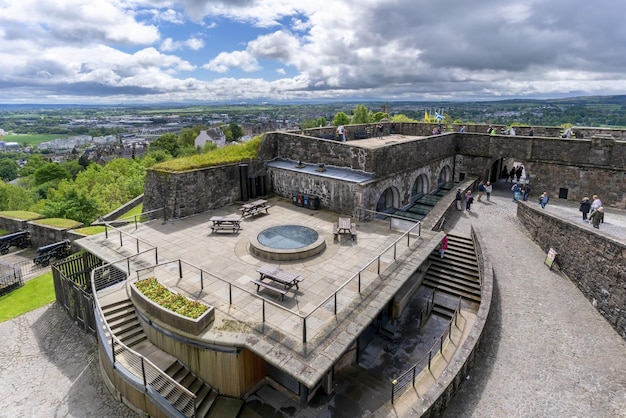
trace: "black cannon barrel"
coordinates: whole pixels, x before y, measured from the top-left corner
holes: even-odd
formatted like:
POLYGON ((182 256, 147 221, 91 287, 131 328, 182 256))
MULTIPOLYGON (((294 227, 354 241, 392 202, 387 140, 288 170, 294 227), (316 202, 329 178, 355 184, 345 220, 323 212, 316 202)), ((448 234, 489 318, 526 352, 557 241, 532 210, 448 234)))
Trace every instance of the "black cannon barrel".
POLYGON ((2 236, 0 236, 0 254, 8 254, 10 246, 17 246, 21 248, 25 248, 30 245, 30 232, 26 230, 23 230, 2 236))
POLYGON ((70 253, 71 243, 68 239, 61 241, 43 246, 38 248, 37 251, 38 255, 33 259, 34 264, 45 266, 48 266, 52 258, 61 259, 67 257, 70 253))

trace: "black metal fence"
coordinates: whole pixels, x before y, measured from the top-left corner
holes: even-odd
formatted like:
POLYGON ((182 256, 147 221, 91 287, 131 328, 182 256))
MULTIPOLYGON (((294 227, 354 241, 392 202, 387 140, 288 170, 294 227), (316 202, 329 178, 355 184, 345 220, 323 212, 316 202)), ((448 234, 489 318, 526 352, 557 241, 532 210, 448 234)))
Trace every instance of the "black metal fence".
POLYGON ((445 330, 435 342, 427 354, 415 364, 391 382, 391 403, 394 404, 396 398, 410 387, 415 387, 415 383, 418 376, 421 371, 426 369, 431 370, 431 363, 434 356, 438 353, 443 353, 444 344, 446 340, 451 339, 453 325, 454 326, 458 327, 457 322, 458 315, 460 314, 462 301, 459 297, 453 316, 445 330))
POLYGON ((3 263, 0 263, 0 296, 8 293, 24 285, 23 278, 21 269, 17 267, 3 263))
POLYGON ((52 265, 52 270, 56 299, 60 305, 64 307, 70 317, 82 325, 85 331, 95 334, 96 326, 96 321, 94 316, 93 303, 91 292, 90 279, 91 271, 103 264, 102 260, 89 253, 79 253, 62 260, 52 265))

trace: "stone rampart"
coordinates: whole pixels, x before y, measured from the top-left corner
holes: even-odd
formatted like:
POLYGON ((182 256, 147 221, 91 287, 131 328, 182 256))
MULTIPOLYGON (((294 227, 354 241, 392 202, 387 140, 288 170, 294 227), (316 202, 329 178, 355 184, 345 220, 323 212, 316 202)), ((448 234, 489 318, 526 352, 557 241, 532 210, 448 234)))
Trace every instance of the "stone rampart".
MULTIPOLYGON (((229 205, 241 200, 241 193, 239 164, 229 164, 176 173, 154 170, 148 170, 144 190, 144 212, 161 208, 165 208, 165 219, 173 219, 189 216, 209 210, 229 205)), ((254 175, 264 173, 263 161, 250 161, 248 175, 254 175)))
POLYGON ((525 226, 528 234, 545 252, 554 247, 558 254, 555 262, 560 270, 570 279, 622 337, 626 339, 626 278, 626 243, 611 238, 584 224, 572 222, 556 217, 534 205, 529 205, 521 201, 516 212, 521 224, 525 226))
MULTIPOLYGON (((484 133, 451 133, 434 136, 421 137, 379 147, 359 147, 357 141, 341 142, 286 132, 272 132, 264 135, 257 160, 249 162, 249 175, 265 173, 265 164, 274 158, 358 170, 372 176, 372 180, 361 188, 313 175, 297 177, 284 173, 269 176, 263 189, 287 197, 296 192, 319 196, 323 207, 343 213, 352 213, 361 203, 364 208, 373 210, 382 192, 392 186, 395 191, 394 203, 399 207, 408 203, 417 172, 428 173, 428 185, 433 191, 438 181, 438 170, 443 162, 450 165, 454 182, 477 177, 494 180, 492 171, 499 170, 501 161, 513 159, 522 163, 530 176, 534 197, 546 190, 552 197, 566 194, 565 198, 578 201, 585 196, 600 195, 605 205, 621 208, 626 207, 626 194, 623 187, 626 182, 626 143, 605 135, 586 139, 565 139, 558 137, 488 135, 484 133)), ((241 195, 238 164, 230 164, 174 174, 150 169, 146 178, 144 202, 144 211, 167 207, 166 218, 177 218, 228 205, 239 200, 241 195)), ((393 127, 398 133, 408 135, 415 131, 425 130, 430 124, 402 123, 393 127)))
POLYGON ((578 201, 585 196, 600 195, 607 206, 626 208, 626 194, 623 186, 626 182, 626 142, 616 140, 607 136, 598 136, 588 139, 570 139, 539 137, 516 137, 467 134, 457 135, 458 145, 456 172, 483 173, 490 168, 492 163, 502 158, 512 158, 522 163, 531 177, 531 186, 536 196, 546 190, 551 196, 558 196, 565 192, 567 199, 578 201))

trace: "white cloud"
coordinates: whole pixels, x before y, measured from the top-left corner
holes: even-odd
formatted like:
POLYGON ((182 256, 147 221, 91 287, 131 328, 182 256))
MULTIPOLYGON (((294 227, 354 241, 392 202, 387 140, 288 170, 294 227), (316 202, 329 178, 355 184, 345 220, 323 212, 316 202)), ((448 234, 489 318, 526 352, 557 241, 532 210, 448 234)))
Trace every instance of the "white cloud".
POLYGON ((165 38, 161 44, 160 49, 161 51, 170 52, 187 48, 196 51, 202 49, 204 46, 204 40, 197 38, 190 38, 186 40, 182 41, 175 41, 171 38, 165 38))
POLYGON ((625 6, 615 1, 545 0, 502 2, 479 0, 468 2, 454 0, 426 7, 409 0, 386 1, 380 0, 337 0, 330 3, 296 0, 39 0, 0 0, 0 55, 3 61, 0 77, 4 101, 21 100, 25 97, 62 98, 81 96, 116 98, 124 96, 150 100, 207 99, 228 94, 230 98, 296 99, 345 97, 349 96, 422 100, 563 95, 572 92, 591 94, 622 94, 626 89, 623 73, 626 63, 626 26, 621 23, 625 6), (252 78, 213 78, 234 70, 246 71, 252 78))
POLYGON ((244 71, 249 72, 259 70, 260 67, 255 57, 246 51, 234 51, 230 53, 221 53, 215 58, 203 66, 203 68, 220 73, 224 73, 233 67, 241 68, 244 71))

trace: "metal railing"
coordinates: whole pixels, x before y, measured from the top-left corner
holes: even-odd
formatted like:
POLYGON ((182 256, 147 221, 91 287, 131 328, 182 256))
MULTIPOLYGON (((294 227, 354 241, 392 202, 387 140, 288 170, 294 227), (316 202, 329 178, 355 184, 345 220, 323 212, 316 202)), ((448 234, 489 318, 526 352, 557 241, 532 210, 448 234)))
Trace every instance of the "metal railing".
POLYGON ((157 248, 147 241, 136 237, 130 233, 121 230, 112 225, 108 222, 104 222, 105 232, 105 237, 107 240, 118 239, 120 248, 130 248, 136 255, 144 251, 153 249, 155 252, 155 256, 158 260, 157 248))
MULTIPOLYGON (((359 294, 363 294, 367 286, 376 280, 370 277, 368 282, 366 272, 371 266, 375 266, 376 278, 381 274, 383 258, 387 257, 395 262, 398 256, 398 246, 403 244, 406 239, 406 247, 410 247, 412 230, 419 227, 419 223, 414 226, 399 237, 342 284, 331 294, 317 305, 307 315, 297 312, 265 298, 217 274, 206 271, 199 267, 182 260, 176 260, 137 270, 137 279, 142 279, 154 276, 168 285, 167 276, 171 278, 170 287, 181 287, 180 280, 186 277, 191 278, 184 283, 189 294, 189 285, 196 281, 201 291, 210 286, 212 291, 202 297, 207 299, 215 298, 209 302, 217 309, 230 316, 229 307, 234 304, 236 298, 240 306, 259 314, 259 320, 263 323, 269 322, 273 316, 266 311, 276 309, 287 314, 297 320, 301 324, 292 324, 295 329, 301 328, 302 342, 306 343, 309 338, 308 331, 311 326, 306 322, 314 322, 319 325, 325 322, 328 310, 327 306, 332 303, 332 312, 336 317, 341 310, 341 304, 348 306, 350 302, 349 298, 340 299, 340 293, 351 284, 356 284, 356 289, 359 294), (253 303, 260 301, 259 309, 255 309, 253 303), (228 300, 227 304, 223 309, 221 300, 228 300), (245 299, 251 297, 255 299, 245 299)), ((285 323, 282 319, 280 323, 273 324, 279 329, 285 329, 285 323)))
MULTIPOLYGON (((357 208, 355 211, 355 217, 360 220, 372 219, 383 220, 388 220, 390 229, 394 227, 401 229, 400 222, 406 222, 413 223, 418 225, 417 236, 421 236, 421 222, 418 220, 389 213, 369 210, 364 208, 357 208)), ((414 226, 410 229, 413 230, 414 226)))
POLYGON ((0 295, 2 295, 20 287, 24 285, 23 278, 23 274, 21 269, 19 266, 11 265, 4 263, 0 262, 0 295))
POLYGON ((111 226, 115 224, 123 223, 127 224, 134 223, 135 231, 138 227, 138 224, 150 220, 158 219, 164 217, 164 208, 159 208, 151 211, 143 212, 139 214, 108 221, 102 221, 106 228, 107 225, 111 226))
POLYGON ((152 252, 156 253, 156 248, 93 269, 91 276, 91 282, 94 298, 94 309, 97 327, 97 334, 114 369, 127 381, 131 384, 140 385, 147 394, 155 399, 158 404, 171 406, 179 414, 186 417, 195 417, 196 411, 196 395, 185 388, 169 376, 148 359, 125 345, 120 339, 115 336, 107 323, 98 297, 109 291, 125 288, 131 271, 131 264, 140 261, 145 262, 147 253, 152 252))
POLYGON ((430 316, 434 307, 434 302, 435 292, 433 289, 433 291, 430 298, 427 302, 426 308, 420 311, 419 318, 419 329, 423 328, 423 327, 430 316))
POLYGON ((445 330, 440 336, 430 349, 427 354, 414 365, 391 382, 391 403, 394 404, 396 397, 400 395, 410 386, 415 387, 416 378, 421 371, 426 368, 431 372, 431 363, 434 356, 438 352, 443 355, 443 348, 445 340, 451 340, 452 328, 454 324, 458 330, 457 319, 460 314, 461 308, 462 298, 459 297, 454 313, 445 330))

